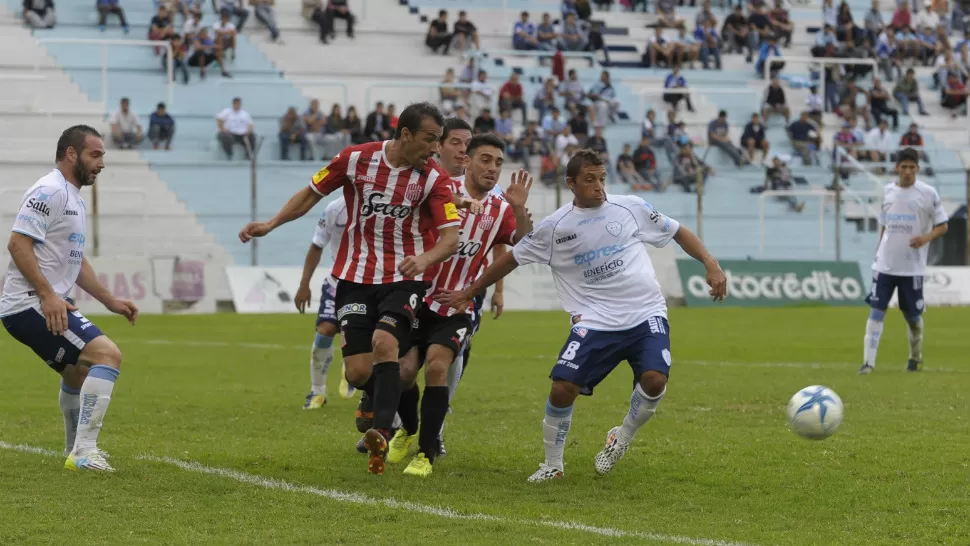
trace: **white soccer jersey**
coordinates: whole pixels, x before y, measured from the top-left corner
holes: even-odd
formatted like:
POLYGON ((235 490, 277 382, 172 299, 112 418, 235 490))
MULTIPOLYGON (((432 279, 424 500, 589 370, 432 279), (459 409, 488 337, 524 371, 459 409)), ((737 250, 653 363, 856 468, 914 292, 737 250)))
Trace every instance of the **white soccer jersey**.
POLYGON ((634 196, 608 195, 606 203, 595 209, 584 209, 568 204, 540 222, 534 230, 511 249, 517 264, 543 263, 551 266, 555 284, 564 308, 573 318, 574 324, 593 330, 614 331, 627 330, 654 316, 667 316, 666 303, 644 243, 663 248, 675 235, 680 227, 678 222, 661 214, 641 198, 634 196))
POLYGON ((920 276, 925 274, 929 245, 924 245, 917 249, 910 248, 910 240, 914 237, 927 234, 937 225, 947 222, 948 218, 937 191, 931 186, 917 179, 914 185, 904 188, 894 182, 885 186, 880 223, 885 229, 877 249, 873 270, 881 273, 900 276, 920 276))
MULTIPOLYGON (((37 181, 25 194, 11 231, 26 235, 35 240, 33 250, 41 272, 58 295, 65 298, 69 296, 79 275, 83 258, 86 228, 86 208, 79 190, 65 179, 60 170, 55 170, 37 181)), ((12 315, 32 307, 39 306, 39 300, 34 289, 23 276, 11 259, 4 279, 0 304, 0 316, 12 315)))
POLYGON ((331 257, 335 262, 339 247, 340 241, 347 223, 348 219, 346 200, 341 196, 337 196, 339 197, 328 204, 317 224, 312 240, 312 244, 322 249, 326 248, 329 244, 331 248, 331 257))

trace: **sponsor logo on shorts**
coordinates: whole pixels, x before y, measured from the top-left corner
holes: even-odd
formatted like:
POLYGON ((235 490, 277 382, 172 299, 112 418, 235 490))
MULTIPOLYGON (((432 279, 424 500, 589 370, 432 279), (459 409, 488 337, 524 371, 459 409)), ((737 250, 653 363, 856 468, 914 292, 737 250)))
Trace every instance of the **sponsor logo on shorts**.
MULTIPOLYGON (((342 307, 338 310, 337 315, 338 319, 342 319, 345 315, 352 314, 358 314, 363 315, 367 313, 367 308, 366 304, 352 303, 354 304, 348 304, 342 307)), ((345 320, 343 324, 347 324, 345 320)))
POLYGON ((92 326, 92 323, 88 322, 84 324, 80 328, 82 332, 91 326, 92 326))
POLYGON ((575 316, 571 316, 571 324, 574 325, 579 323, 582 319, 582 315, 573 315, 575 316))
POLYGON ((583 327, 578 327, 573 329, 573 332, 580 337, 584 339, 588 332, 588 329, 583 327))
POLYGON ((564 360, 565 359, 561 359, 557 361, 557 365, 562 365, 567 367, 571 369, 579 369, 579 365, 576 364, 570 361, 564 360))
POLYGON ((555 240, 555 244, 560 244, 573 240, 577 238, 577 234, 573 233, 575 234, 570 234, 563 237, 558 238, 555 240))
POLYGON ((393 317, 389 316, 384 316, 380 317, 379 322, 384 323, 392 327, 396 328, 397 326, 397 321, 398 320, 393 317))
POLYGON ((669 350, 667 349, 663 349, 662 352, 662 356, 668 368, 669 366, 670 368, 672 362, 671 358, 671 354, 669 350))
POLYGON ((57 363, 61 363, 65 355, 65 349, 63 348, 59 348, 54 360, 57 363))

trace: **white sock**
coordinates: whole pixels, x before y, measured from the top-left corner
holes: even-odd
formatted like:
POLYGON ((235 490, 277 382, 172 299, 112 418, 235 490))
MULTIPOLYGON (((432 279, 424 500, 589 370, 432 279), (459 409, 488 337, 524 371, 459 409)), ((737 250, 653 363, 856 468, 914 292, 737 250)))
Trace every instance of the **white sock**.
POLYGON ((875 310, 872 310, 866 324, 866 333, 864 341, 864 362, 875 368, 880 337, 883 330, 883 318, 886 313, 875 310))
POLYGON ((402 428, 402 421, 399 414, 397 413, 396 412, 392 423, 392 428, 398 429, 397 428, 402 428))
POLYGON ((447 384, 449 391, 449 401, 452 400, 456 391, 462 375, 463 365, 463 354, 459 354, 449 369, 447 384))
POLYGON ((62 382, 59 394, 59 405, 64 416, 65 432, 65 447, 68 452, 72 450, 74 446, 80 411, 80 389, 76 389, 69 387, 62 382))
POLYGON ((545 415, 543 422, 543 432, 545 456, 545 464, 560 470, 564 469, 564 449, 568 432, 571 425, 572 406, 565 408, 556 408, 547 400, 545 415))
POLYGON ((921 351, 924 331, 922 317, 917 317, 914 321, 910 322, 908 320, 908 337, 910 345, 910 358, 921 362, 922 358, 921 351))
POLYGON ((625 444, 629 444, 633 439, 637 431, 650 420, 666 393, 666 387, 660 394, 655 397, 649 397, 638 383, 632 392, 629 411, 622 423, 617 432, 617 436, 620 441, 625 444))
POLYGON ((313 394, 326 395, 326 381, 329 367, 333 359, 333 338, 329 337, 323 336, 318 333, 315 337, 314 344, 312 349, 310 366, 311 376, 311 391, 313 394))
POLYGON ((80 390, 80 411, 73 453, 80 455, 84 455, 97 448, 97 441, 104 417, 108 407, 115 382, 120 372, 116 369, 105 365, 93 365, 90 370, 80 390))

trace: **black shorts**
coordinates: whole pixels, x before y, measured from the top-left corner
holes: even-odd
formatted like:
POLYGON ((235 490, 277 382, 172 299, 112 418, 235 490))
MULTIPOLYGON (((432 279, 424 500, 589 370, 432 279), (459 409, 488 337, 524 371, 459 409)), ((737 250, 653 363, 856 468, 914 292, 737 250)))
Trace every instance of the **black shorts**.
POLYGON ((450 348, 456 357, 461 355, 465 344, 470 338, 473 332, 473 327, 471 316, 466 313, 459 313, 449 316, 443 316, 423 306, 419 312, 418 321, 418 328, 413 342, 418 348, 418 360, 419 370, 424 364, 428 349, 432 345, 441 345, 450 348))
POLYGON ((372 352, 372 339, 375 329, 386 330, 397 338, 399 345, 399 356, 403 357, 411 347, 412 334, 417 318, 417 312, 430 287, 430 283, 415 281, 402 281, 388 284, 374 285, 359 284, 343 280, 338 280, 335 298, 336 314, 342 337, 342 353, 344 357, 365 353, 372 352))

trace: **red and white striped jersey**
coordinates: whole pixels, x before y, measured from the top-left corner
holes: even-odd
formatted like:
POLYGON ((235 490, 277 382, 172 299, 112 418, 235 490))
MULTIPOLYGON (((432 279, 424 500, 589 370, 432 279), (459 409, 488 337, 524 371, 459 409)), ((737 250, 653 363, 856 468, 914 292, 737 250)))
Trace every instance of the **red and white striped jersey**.
POLYGON ((335 259, 332 274, 338 279, 363 284, 386 284, 408 280, 431 282, 440 266, 430 266, 420 277, 410 278, 400 273, 397 268, 406 256, 418 256, 436 245, 439 229, 459 225, 461 219, 453 202, 455 184, 432 159, 422 168, 392 168, 386 160, 385 149, 389 141, 349 146, 312 177, 311 188, 324 196, 342 187, 347 205, 348 218, 335 259))
MULTIPOLYGON (((491 249, 496 245, 504 244, 512 245, 517 226, 512 208, 503 198, 490 194, 483 200, 484 209, 481 215, 473 215, 464 210, 458 212, 462 220, 459 235, 459 250, 442 264, 433 284, 431 296, 427 297, 425 302, 429 309, 443 316, 453 315, 457 310, 434 301, 433 296, 445 290, 461 290, 472 284, 488 266, 491 249)), ((463 187, 459 187, 459 193, 468 196, 463 187)), ((469 306, 468 313, 473 312, 469 306)))

